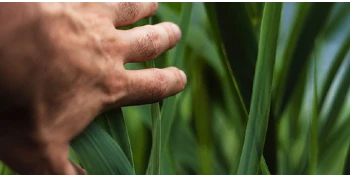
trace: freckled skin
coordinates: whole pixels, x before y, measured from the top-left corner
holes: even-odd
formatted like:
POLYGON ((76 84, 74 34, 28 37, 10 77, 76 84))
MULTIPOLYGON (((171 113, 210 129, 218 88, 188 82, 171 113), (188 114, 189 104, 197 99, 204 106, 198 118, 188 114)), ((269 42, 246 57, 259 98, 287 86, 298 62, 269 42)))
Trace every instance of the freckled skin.
POLYGON ((175 46, 180 39, 181 33, 177 26, 171 23, 162 23, 153 26, 149 25, 128 30, 116 30, 115 28, 131 24, 142 18, 153 15, 157 9, 157 3, 3 3, 0 7, 0 143, 0 160, 22 175, 44 175, 48 174, 59 175, 66 175, 87 174, 84 170, 71 163, 68 158, 69 142, 85 128, 94 118, 99 113, 110 108, 155 102, 182 91, 186 83, 186 77, 183 72, 173 67, 162 69, 125 70, 124 64, 131 62, 140 62, 153 59, 165 51, 175 46))

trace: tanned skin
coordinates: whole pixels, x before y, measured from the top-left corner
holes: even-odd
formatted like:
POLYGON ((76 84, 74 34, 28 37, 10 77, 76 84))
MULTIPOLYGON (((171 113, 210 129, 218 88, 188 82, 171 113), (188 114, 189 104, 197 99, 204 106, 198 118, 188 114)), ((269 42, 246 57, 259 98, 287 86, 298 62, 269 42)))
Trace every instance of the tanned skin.
POLYGON ((69 142, 76 136, 83 131, 96 115, 108 109, 131 105, 153 103, 178 93, 183 90, 186 84, 186 75, 178 69, 173 67, 161 69, 127 70, 123 67, 125 63, 148 61, 155 58, 162 53, 176 45, 181 37, 180 29, 175 25, 169 22, 139 27, 128 30, 117 30, 116 28, 132 24, 142 18, 154 15, 158 7, 158 3, 1 3, 0 10, 0 160, 21 175, 68 175, 87 174, 84 170, 71 163, 69 159, 69 142))

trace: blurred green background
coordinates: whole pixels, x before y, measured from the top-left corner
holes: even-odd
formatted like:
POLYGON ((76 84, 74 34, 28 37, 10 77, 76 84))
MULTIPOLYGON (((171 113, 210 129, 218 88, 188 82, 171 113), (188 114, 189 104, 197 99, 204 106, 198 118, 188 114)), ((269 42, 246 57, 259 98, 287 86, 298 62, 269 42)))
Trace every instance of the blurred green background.
MULTIPOLYGON (((350 174, 350 37, 350 3, 197 3, 159 3, 159 9, 154 17, 141 20, 131 27, 168 21, 178 24, 182 30, 182 40, 176 47, 148 63, 138 63, 125 65, 129 69, 139 69, 153 67, 160 68, 174 66, 184 70, 187 75, 188 82, 184 91, 159 103, 148 105, 125 107, 102 114, 78 137, 72 142, 71 159, 84 168, 92 175, 131 174, 193 175, 260 174, 274 174, 293 175, 310 174, 325 175, 350 174)), ((0 175, 12 174, 4 165, 0 165, 0 175)))

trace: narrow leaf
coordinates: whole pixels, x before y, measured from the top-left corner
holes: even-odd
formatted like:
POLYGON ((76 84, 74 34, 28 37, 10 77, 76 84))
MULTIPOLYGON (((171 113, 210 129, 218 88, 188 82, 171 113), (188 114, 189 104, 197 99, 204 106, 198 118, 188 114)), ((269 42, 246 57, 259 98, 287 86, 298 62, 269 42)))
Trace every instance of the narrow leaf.
MULTIPOLYGON (((328 16, 333 3, 312 3, 308 11, 303 9, 300 18, 304 19, 303 16, 304 12, 308 12, 306 18, 297 25, 299 26, 293 34, 288 50, 284 54, 286 64, 283 66, 281 76, 279 76, 277 82, 278 88, 274 88, 277 90, 277 95, 275 100, 276 104, 275 111, 275 116, 280 116, 280 114, 284 109, 291 96, 292 92, 295 88, 301 73, 305 66, 305 63, 310 59, 308 59, 314 46, 315 41, 318 34, 322 29, 325 23, 328 16), (300 32, 297 30, 300 29, 300 32)), ((309 7, 305 7, 306 10, 309 7)), ((296 22, 299 23, 299 21, 296 22)))
POLYGON ((87 127, 83 133, 82 133, 71 142, 72 147, 76 153, 81 163, 83 168, 87 171, 89 175, 119 175, 121 174, 130 175, 134 174, 132 167, 127 157, 124 153, 120 146, 114 141, 112 137, 101 128, 97 123, 93 122, 87 127))
POLYGON ((215 7, 216 16, 210 17, 212 21, 214 20, 218 22, 218 29, 219 29, 221 38, 223 42, 223 46, 226 52, 229 64, 231 68, 232 72, 235 77, 246 107, 249 108, 251 96, 254 73, 257 54, 257 41, 253 32, 254 31, 247 12, 244 3, 224 3, 220 2, 218 3, 213 3, 215 7), (216 17, 216 19, 212 18, 216 17))
POLYGON ((123 114, 121 108, 117 108, 119 109, 114 109, 106 112, 102 114, 98 118, 97 120, 103 120, 104 125, 103 127, 112 138, 116 141, 128 158, 132 166, 134 167, 133 158, 130 142, 130 141, 123 114))
POLYGON ((350 32, 349 32, 346 37, 345 41, 344 42, 341 46, 337 54, 329 71, 328 71, 326 79, 324 84, 325 86, 322 90, 320 100, 318 107, 320 109, 322 109, 323 104, 327 94, 336 75, 342 63, 346 56, 346 55, 350 49, 350 32))
MULTIPOLYGON (((317 83, 317 54, 316 52, 315 54, 313 64, 313 70, 314 68, 313 77, 313 113, 311 125, 311 139, 310 150, 309 169, 309 173, 310 175, 314 175, 318 174, 316 172, 318 157, 318 110, 318 99, 317 94, 318 96, 317 83)), ((317 48, 316 51, 317 52, 317 48)))
POLYGON ((258 57, 254 80, 250 112, 250 116, 248 121, 244 143, 238 170, 238 175, 256 175, 257 173, 263 150, 269 115, 271 96, 271 86, 272 82, 276 50, 282 3, 266 3, 264 9, 262 22, 260 35, 258 57))
MULTIPOLYGON (((161 173, 161 160, 163 155, 162 152, 162 147, 161 142, 162 144, 161 136, 162 132, 161 131, 162 125, 161 121, 162 119, 160 113, 160 106, 158 102, 156 103, 151 104, 151 108, 152 126, 152 146, 149 164, 148 167, 147 174, 154 175, 160 175, 161 173)), ((155 62, 156 61, 152 60, 147 63, 149 63, 149 67, 155 68, 155 62)), ((149 24, 152 24, 152 17, 150 17, 149 20, 149 24)))
POLYGON ((319 140, 322 144, 323 140, 323 139, 320 138, 325 138, 329 135, 339 116, 342 107, 346 98, 345 98, 350 88, 350 59, 344 64, 346 64, 344 73, 341 76, 340 82, 336 89, 335 93, 332 99, 331 100, 330 106, 326 108, 324 108, 324 111, 321 111, 319 123, 320 128, 319 131, 319 140))

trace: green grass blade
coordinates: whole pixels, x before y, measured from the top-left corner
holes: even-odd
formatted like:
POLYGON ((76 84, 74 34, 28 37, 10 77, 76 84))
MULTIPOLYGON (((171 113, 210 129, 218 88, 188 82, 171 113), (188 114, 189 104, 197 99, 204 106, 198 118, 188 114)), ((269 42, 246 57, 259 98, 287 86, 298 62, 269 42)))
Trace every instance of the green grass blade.
MULTIPOLYGON (((225 68, 226 75, 228 78, 227 79, 232 89, 233 97, 234 100, 238 100, 235 104, 240 104, 238 108, 239 110, 240 111, 236 111, 239 115, 243 125, 243 129, 245 129, 245 125, 248 119, 248 115, 245 104, 241 95, 240 90, 237 84, 235 76, 234 76, 224 48, 221 43, 223 43, 221 39, 219 27, 219 25, 214 21, 218 20, 222 20, 222 17, 221 19, 217 17, 216 11, 221 9, 216 9, 214 3, 205 3, 207 12, 207 14, 211 23, 211 25, 216 43, 216 46, 219 51, 221 60, 223 65, 225 65, 224 70, 225 68)), ((235 174, 237 171, 237 166, 233 165, 231 169, 231 173, 235 174)), ((243 141, 244 137, 244 132, 242 135, 239 135, 243 141)), ((268 169, 262 167, 262 169, 269 171, 268 170, 268 169)), ((262 158, 263 161, 265 161, 265 158, 262 158)), ((263 166, 264 162, 260 165, 263 166)), ((241 30, 242 32, 242 29, 238 29, 241 30)), ((238 125, 241 126, 241 124, 238 125)), ((248 25, 250 24, 245 24, 248 25)), ((266 166, 266 161, 265 163, 266 166)))
POLYGON ((16 175, 18 174, 13 171, 11 169, 1 162, 0 163, 0 175, 16 175))
POLYGON ((148 169, 147 174, 154 175, 160 175, 161 173, 161 160, 163 155, 162 151, 161 128, 161 118, 159 106, 159 103, 155 103, 151 105, 152 127, 152 147, 150 160, 148 169))
POLYGON ((260 166, 261 174, 264 175, 271 175, 265 160, 263 157, 260 162, 260 166))
MULTIPOLYGON (((176 101, 178 96, 174 96, 164 100, 163 106, 160 114, 159 104, 152 105, 152 113, 153 123, 157 124, 153 128, 153 135, 156 134, 156 140, 153 139, 153 144, 159 145, 152 148, 151 159, 149 166, 149 171, 148 173, 153 175, 162 173, 161 167, 162 167, 161 163, 165 158, 163 154, 166 154, 165 150, 167 147, 171 128, 175 115, 174 115, 176 107, 176 101), (158 153, 160 155, 154 155, 158 153), (155 119, 158 118, 158 120, 155 119)), ((185 43, 189 24, 191 16, 192 3, 183 3, 181 9, 181 16, 179 26, 182 32, 182 39, 174 49, 172 55, 170 55, 170 59, 171 65, 182 69, 182 61, 184 58, 185 43)), ((154 66, 154 62, 150 64, 154 66)))
POLYGON ((72 147, 76 153, 81 163, 83 168, 87 171, 89 175, 118 175, 122 174, 129 175, 135 174, 134 173, 133 169, 127 157, 119 145, 115 142, 111 136, 100 127, 97 123, 93 122, 87 127, 83 133, 82 133, 71 142, 72 147))
POLYGON ((81 165, 79 160, 75 152, 72 148, 73 147, 70 147, 69 156, 70 160, 74 163, 78 165, 81 165))
MULTIPOLYGON (((160 106, 158 102, 156 103, 151 104, 151 108, 152 126, 152 146, 149 164, 148 167, 147 174, 154 175, 160 175, 161 173, 161 160, 163 155, 162 150, 162 142, 161 137, 162 133, 161 128, 162 128, 161 121, 162 119, 160 113, 160 106)), ((155 61, 151 60, 148 65, 152 68, 155 68, 155 61)), ((153 20, 151 16, 149 19, 149 24, 153 24, 153 20)))
MULTIPOLYGON (((312 3, 308 11, 307 8, 309 7, 305 7, 305 10, 301 10, 301 14, 300 16, 301 22, 297 21, 295 30, 291 36, 292 37, 287 50, 282 57, 287 60, 285 60, 286 64, 281 68, 282 72, 276 81, 278 86, 275 90, 277 90, 277 95, 275 98, 275 116, 280 116, 280 113, 283 112, 287 103, 288 102, 297 83, 301 73, 304 68, 307 61, 314 46, 314 43, 318 34, 322 29, 325 23, 328 16, 333 3, 312 3), (308 12, 304 20, 304 12, 308 12)), ((301 6, 307 6, 307 4, 301 4, 301 6)))
POLYGON ((238 174, 241 175, 256 175, 257 173, 263 150, 268 121, 270 107, 272 78, 273 74, 276 51, 276 49, 282 5, 281 3, 266 3, 264 9, 259 44, 259 49, 256 69, 256 73, 254 78, 253 91, 250 112, 250 116, 248 121, 241 159, 239 163, 238 174))
POLYGON ((212 139, 211 132, 213 131, 212 124, 213 123, 212 118, 213 113, 212 109, 212 104, 209 97, 208 89, 208 85, 206 79, 205 70, 207 70, 206 66, 209 66, 204 62, 200 63, 198 57, 196 60, 197 66, 192 69, 192 90, 192 105, 194 122, 197 140, 198 140, 199 161, 200 173, 198 174, 205 175, 210 175, 214 173, 214 166, 212 166, 214 161, 212 147, 213 147, 212 143, 212 139))
MULTIPOLYGON (((320 151, 319 149, 320 154, 319 157, 318 172, 323 172, 323 174, 329 174, 331 173, 327 173, 335 164, 338 157, 337 155, 344 147, 345 146, 349 147, 350 145, 350 136, 349 138, 350 132, 350 117, 345 121, 326 138, 324 138, 324 140, 320 146, 320 151)), ((347 113, 347 116, 350 116, 350 113, 347 113)))
POLYGON ((257 41, 255 37, 255 34, 247 12, 244 3, 214 3, 215 10, 216 14, 215 16, 209 16, 212 23, 216 21, 218 22, 218 29, 222 40, 223 46, 227 55, 228 61, 231 68, 232 72, 235 77, 244 102, 246 107, 249 108, 251 96, 254 73, 257 54, 257 41))
MULTIPOLYGON (((174 160, 179 164, 182 165, 186 165, 186 167, 197 174, 199 174, 198 162, 198 143, 196 140, 195 136, 191 131, 189 126, 184 123, 182 123, 174 122, 174 129, 172 130, 171 137, 172 139, 169 140, 170 144, 170 149, 173 155, 174 160)), ((185 174, 180 172, 176 172, 176 174, 185 174)))
POLYGON ((350 174, 350 144, 349 144, 347 152, 347 156, 344 166, 343 174, 350 174))
MULTIPOLYGON (((318 156, 318 103, 317 76, 317 54, 316 52, 315 54, 313 64, 313 70, 314 68, 313 75, 313 113, 311 125, 311 140, 310 149, 309 170, 309 174, 312 175, 316 175, 318 156)), ((317 52, 317 48, 316 51, 317 52)))
POLYGON ((222 65, 224 65, 225 76, 225 80, 229 82, 230 87, 232 88, 231 90, 233 94, 233 100, 234 98, 236 104, 240 104, 237 113, 240 115, 238 115, 244 126, 247 120, 248 116, 248 114, 247 109, 239 88, 237 81, 230 64, 226 52, 225 48, 222 45, 223 42, 220 35, 219 25, 216 22, 218 18, 216 12, 216 8, 214 3, 205 3, 206 7, 207 13, 212 30, 213 35, 215 40, 215 45, 220 55, 220 60, 222 65))
POLYGON ((191 15, 193 3, 189 2, 184 2, 186 3, 182 3, 180 18, 179 26, 181 30, 182 34, 182 37, 180 41, 174 49, 174 54, 170 55, 170 59, 171 63, 170 65, 175 66, 181 69, 183 69, 183 64, 185 47, 188 33, 188 29, 190 24, 191 15))
POLYGON ((328 73, 325 81, 324 86, 322 89, 320 100, 319 104, 318 109, 322 109, 326 96, 338 71, 342 63, 346 56, 346 55, 350 49, 350 32, 349 32, 346 37, 345 41, 344 42, 341 46, 338 52, 328 73))
MULTIPOLYGON (((182 38, 180 42, 174 49, 173 55, 169 57, 172 57, 177 60, 173 62, 175 64, 170 66, 175 66, 181 68, 179 69, 183 68, 183 61, 179 61, 184 59, 185 42, 187 39, 188 29, 190 21, 189 20, 191 17, 191 11, 193 4, 194 3, 183 3, 182 6, 180 23, 179 26, 182 32, 182 38)), ((162 122, 163 125, 162 130, 163 135, 162 136, 162 140, 163 140, 162 144, 165 148, 168 143, 170 132, 175 115, 175 110, 177 105, 177 101, 180 96, 178 95, 169 98, 165 100, 164 101, 161 111, 161 115, 164 119, 162 122)))
POLYGON ((348 60, 347 60, 345 68, 344 74, 342 74, 339 85, 336 88, 335 94, 334 94, 330 104, 329 107, 325 108, 324 109, 320 114, 319 127, 320 125, 319 134, 319 140, 322 144, 323 140, 323 139, 320 138, 325 138, 329 135, 335 124, 338 118, 342 108, 346 99, 346 95, 348 92, 350 88, 350 61, 348 60))
MULTIPOLYGON (((220 62, 219 55, 217 51, 214 43, 211 36, 207 35, 207 32, 204 30, 202 25, 192 22, 188 29, 188 34, 186 37, 187 45, 190 49, 199 54, 213 65, 214 68, 222 74, 224 72, 222 67, 223 67, 220 62), (202 42, 197 42, 200 41, 202 42)), ((180 19, 178 14, 175 12, 169 7, 171 5, 166 5, 166 3, 159 3, 159 8, 157 13, 159 18, 163 20, 164 21, 172 21, 176 23, 179 23, 180 19)), ((193 3, 197 5, 199 4, 195 3, 193 3)), ((174 54, 174 52, 171 53, 174 54)))
POLYGON ((114 109, 106 112, 102 114, 96 119, 99 123, 107 132, 119 145, 122 149, 123 151, 126 155, 132 166, 133 168, 134 166, 133 157, 130 142, 129 136, 124 119, 124 117, 121 108, 117 108, 119 109, 114 109))

